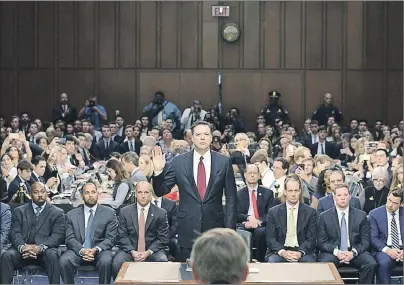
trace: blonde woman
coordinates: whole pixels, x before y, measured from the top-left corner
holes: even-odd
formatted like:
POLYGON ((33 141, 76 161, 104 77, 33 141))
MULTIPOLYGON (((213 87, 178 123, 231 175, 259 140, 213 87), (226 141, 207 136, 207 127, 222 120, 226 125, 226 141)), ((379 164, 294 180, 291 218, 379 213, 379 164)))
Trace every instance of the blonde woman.
POLYGON ((334 162, 328 155, 324 155, 322 154, 320 155, 316 155, 314 158, 315 162, 315 166, 314 173, 315 175, 319 176, 321 172, 333 164, 334 162))
POLYGON ((153 175, 154 169, 153 164, 151 161, 151 160, 150 156, 146 155, 141 155, 139 158, 139 167, 140 169, 146 177, 149 182, 150 182, 153 175))
POLYGON ((402 188, 403 182, 403 164, 400 164, 394 169, 392 183, 390 187, 390 191, 391 190, 398 188, 402 188))

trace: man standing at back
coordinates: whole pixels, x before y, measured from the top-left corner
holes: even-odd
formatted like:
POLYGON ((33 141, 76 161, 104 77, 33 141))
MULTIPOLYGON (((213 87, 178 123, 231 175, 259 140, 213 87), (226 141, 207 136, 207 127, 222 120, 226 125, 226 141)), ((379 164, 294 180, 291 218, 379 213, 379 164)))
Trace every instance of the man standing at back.
POLYGON ((178 213, 178 229, 179 243, 181 250, 181 260, 186 260, 190 255, 193 242, 199 234, 213 228, 221 227, 236 229, 237 193, 231 159, 209 149, 212 141, 212 131, 209 123, 201 121, 195 124, 192 129, 192 139, 194 146, 194 150, 179 156, 174 157, 167 170, 163 172, 165 161, 162 151, 160 147, 156 147, 153 152, 154 175, 153 182, 155 193, 158 197, 168 194, 174 185, 178 185, 180 198, 178 213), (223 192, 226 196, 225 215, 222 203, 223 192))

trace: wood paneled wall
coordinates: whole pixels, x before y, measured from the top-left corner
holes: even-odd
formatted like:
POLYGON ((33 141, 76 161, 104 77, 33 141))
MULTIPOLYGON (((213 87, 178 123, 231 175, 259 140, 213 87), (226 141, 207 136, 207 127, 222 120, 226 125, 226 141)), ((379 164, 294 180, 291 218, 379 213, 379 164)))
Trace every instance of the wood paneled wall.
POLYGON ((357 117, 372 120, 382 118, 392 124, 402 118, 403 108, 403 2, 280 2, 270 1, 220 2, 230 6, 230 18, 217 18, 211 17, 211 6, 219 2, 104 2, 10 2, 0 2, 0 112, 8 117, 15 113, 25 111, 49 120, 52 105, 57 102, 60 92, 67 92, 72 103, 81 107, 89 94, 97 94, 112 116, 114 109, 118 109, 131 122, 139 116, 143 106, 149 102, 154 91, 163 90, 169 100, 184 108, 197 98, 202 100, 205 106, 217 103, 217 72, 223 72, 223 102, 226 111, 232 106, 238 106, 251 127, 257 113, 267 102, 268 89, 278 89, 282 94, 281 101, 289 111, 293 122, 300 126, 305 117, 310 116, 326 91, 333 94, 335 103, 343 112, 346 118, 357 117), (228 22, 235 22, 241 26, 241 38, 237 43, 227 44, 221 38, 221 27, 228 22))

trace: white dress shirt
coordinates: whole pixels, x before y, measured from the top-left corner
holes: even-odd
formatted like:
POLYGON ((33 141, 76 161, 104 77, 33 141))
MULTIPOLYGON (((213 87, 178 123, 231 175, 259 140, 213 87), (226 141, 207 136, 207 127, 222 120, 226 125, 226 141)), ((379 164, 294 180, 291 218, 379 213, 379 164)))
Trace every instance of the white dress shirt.
POLYGON ((158 207, 161 208, 162 202, 162 197, 157 197, 159 198, 154 199, 152 203, 158 207))
POLYGON ((88 219, 90 215, 90 209, 94 210, 93 211, 93 218, 94 218, 97 208, 98 205, 96 204, 91 208, 85 205, 84 206, 85 223, 85 232, 87 229, 88 219))
POLYGON ((326 154, 325 141, 322 142, 322 144, 319 140, 318 142, 318 145, 317 154, 326 154), (322 153, 322 148, 323 146, 324 153, 322 153))
POLYGON ((144 214, 145 222, 146 222, 148 214, 149 208, 150 208, 150 204, 149 202, 146 206, 142 206, 138 203, 137 202, 137 207, 138 221, 139 221, 141 213, 141 208, 144 208, 144 214))
MULTIPOLYGON (((205 168, 206 178, 206 187, 208 186, 211 170, 211 153, 209 149, 203 156, 203 163, 205 168)), ((196 185, 197 183, 198 185, 198 167, 201 155, 196 151, 194 149, 193 156, 193 172, 196 185)))
MULTIPOLYGON (((341 229, 342 214, 344 211, 345 215, 345 218, 347 230, 347 244, 348 248, 350 247, 349 232, 349 205, 346 209, 342 210, 337 207, 336 207, 338 218, 338 220, 340 228, 341 229)), ((336 256, 340 251, 339 249, 334 249, 334 255, 336 256)))
POLYGON ((273 183, 274 183, 275 179, 273 172, 268 166, 267 169, 263 171, 261 181, 263 186, 267 188, 270 188, 273 183))
POLYGON ((319 142, 319 138, 317 133, 316 135, 311 134, 312 145, 313 144, 314 144, 318 142, 319 142))
MULTIPOLYGON (((387 245, 388 246, 392 246, 392 242, 391 233, 392 235, 391 228, 391 222, 393 217, 391 213, 390 212, 386 210, 387 214, 387 221, 388 231, 387 244, 386 248, 385 246, 382 250, 384 253, 388 249, 387 245)), ((399 209, 398 208, 395 212, 395 217, 394 217, 396 222, 398 233, 399 245, 402 246, 402 241, 400 229, 399 213, 399 209)))
MULTIPOLYGON (((247 215, 250 216, 254 216, 255 218, 254 211, 254 210, 252 202, 252 192, 254 191, 257 202, 258 202, 258 193, 257 188, 258 190, 258 184, 253 187, 253 188, 247 185, 248 189, 249 197, 249 207, 247 215)), ((258 211, 258 208, 257 209, 258 211)))

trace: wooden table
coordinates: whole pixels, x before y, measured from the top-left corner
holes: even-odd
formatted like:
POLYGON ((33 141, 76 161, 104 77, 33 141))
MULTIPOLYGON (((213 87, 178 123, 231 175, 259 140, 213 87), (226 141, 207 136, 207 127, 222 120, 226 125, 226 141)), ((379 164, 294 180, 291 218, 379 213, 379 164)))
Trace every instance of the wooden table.
MULTIPOLYGON (((295 284, 309 283, 344 284, 334 264, 332 263, 251 263, 249 267, 259 271, 256 273, 249 273, 245 283, 255 284, 260 283, 278 284, 287 283, 297 283, 295 284)), ((185 283, 195 283, 190 272, 186 271, 186 264, 171 262, 154 263, 152 262, 125 262, 122 266, 114 284, 145 283, 158 283, 162 284, 185 283)))

